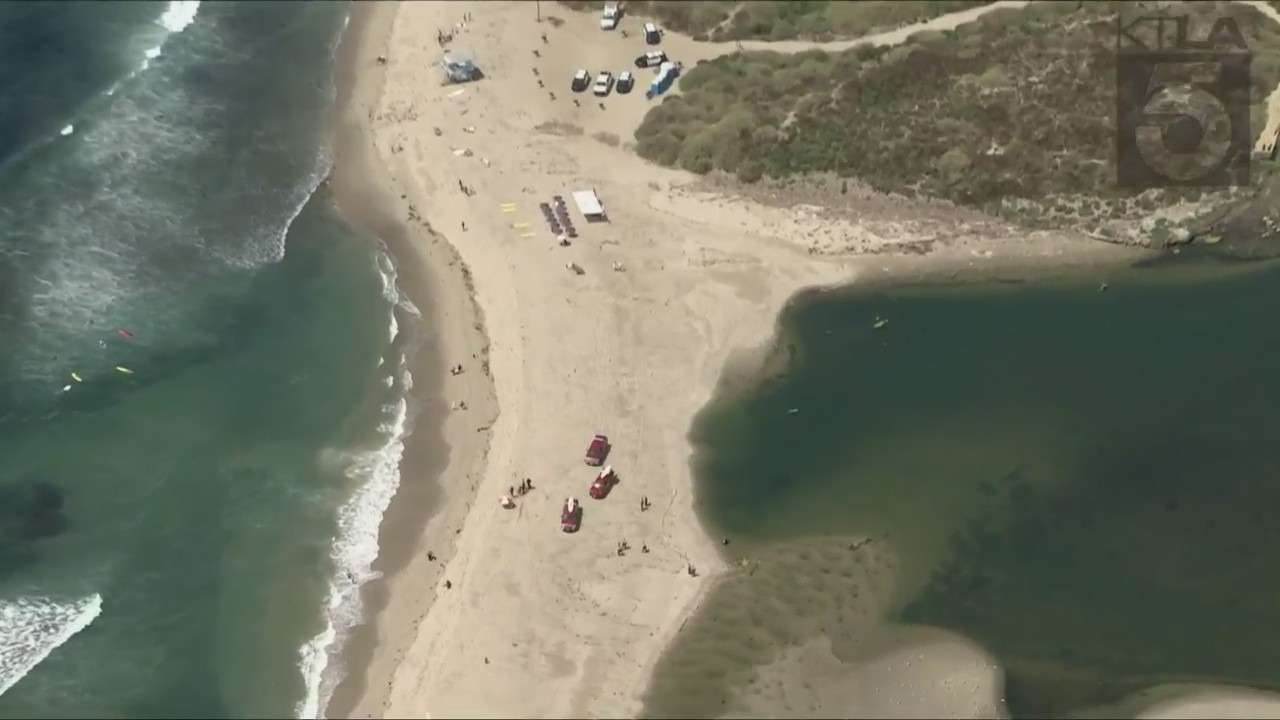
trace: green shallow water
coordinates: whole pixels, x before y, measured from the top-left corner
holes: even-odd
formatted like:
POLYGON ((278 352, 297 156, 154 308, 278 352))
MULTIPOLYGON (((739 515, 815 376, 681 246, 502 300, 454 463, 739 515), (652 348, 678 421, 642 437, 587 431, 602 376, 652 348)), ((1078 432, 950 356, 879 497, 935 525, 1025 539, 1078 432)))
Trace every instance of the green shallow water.
MULTIPOLYGON (((1010 712, 1021 717, 1055 715, 1103 702, 1151 684, 1190 679, 1280 687, 1280 649, 1267 640, 1280 628, 1280 574, 1271 552, 1280 542, 1280 385, 1279 269, 1201 263, 1113 271, 1108 292, 1099 292, 1097 276, 1033 283, 897 288, 809 295, 783 313, 779 343, 788 369, 744 394, 715 401, 701 412, 692 429, 700 506, 711 531, 734 537, 733 552, 750 557, 813 536, 868 536, 892 548, 896 561, 890 619, 950 629, 979 642, 1006 667, 1010 712)), ((658 670, 648 703, 652 714, 707 716, 723 711, 723 697, 672 701, 672 668, 688 667, 678 643, 658 670)), ((721 652, 727 665, 745 662, 730 640, 721 652)), ((707 682, 733 685, 722 667, 707 682)), ((724 623, 705 612, 689 625, 724 623)), ((704 666, 718 652, 700 648, 704 666)), ((837 583, 831 593, 854 592, 837 583)))

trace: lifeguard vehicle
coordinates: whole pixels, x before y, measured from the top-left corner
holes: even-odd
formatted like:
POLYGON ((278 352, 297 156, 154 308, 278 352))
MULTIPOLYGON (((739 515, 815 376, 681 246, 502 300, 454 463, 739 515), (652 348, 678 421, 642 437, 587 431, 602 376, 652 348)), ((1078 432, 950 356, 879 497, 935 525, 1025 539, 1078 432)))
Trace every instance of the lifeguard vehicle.
POLYGON ((565 502, 562 510, 561 521, 561 527, 563 532, 568 533, 573 533, 579 530, 581 523, 582 509, 580 503, 572 497, 568 497, 565 502))
POLYGON ((615 483, 617 478, 611 466, 605 466, 597 475, 589 489, 589 495, 594 499, 604 499, 609 493, 615 483))
POLYGON ((587 450, 585 460, 586 464, 590 466, 602 466, 609 452, 610 448, 609 440, 606 435, 597 434, 593 438, 587 450))

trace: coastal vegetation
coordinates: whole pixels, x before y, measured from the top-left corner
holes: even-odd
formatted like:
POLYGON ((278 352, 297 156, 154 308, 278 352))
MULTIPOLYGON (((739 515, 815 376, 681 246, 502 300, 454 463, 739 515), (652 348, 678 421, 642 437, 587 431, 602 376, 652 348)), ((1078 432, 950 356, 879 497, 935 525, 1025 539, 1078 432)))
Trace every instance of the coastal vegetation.
MULTIPOLYGON (((701 174, 719 171, 747 183, 826 172, 857 179, 882 192, 942 199, 1034 226, 1085 228, 1107 238, 1134 228, 1149 236, 1169 231, 1152 211, 1176 204, 1198 203, 1209 208, 1232 194, 1192 190, 1133 193, 1115 187, 1115 23, 1119 7, 1116 3, 1035 3, 1021 9, 998 9, 950 32, 918 32, 907 44, 888 48, 863 46, 836 53, 814 50, 796 54, 742 51, 699 64, 683 75, 678 92, 652 109, 636 132, 636 151, 647 160, 701 174)), ((1280 76, 1280 28, 1254 8, 1237 3, 1193 3, 1166 11, 1193 15, 1193 24, 1220 15, 1233 16, 1255 52, 1250 93, 1255 128, 1262 128, 1266 98, 1280 76)))
MULTIPOLYGON (((892 29, 971 7, 989 4, 983 0, 905 0, 898 2, 871 0, 864 2, 838 2, 830 0, 757 0, 750 2, 735 0, 645 0, 627 3, 628 14, 654 18, 665 28, 688 35, 699 41, 778 40, 804 39, 815 40, 849 39, 892 29)), ((603 2, 561 2, 574 9, 594 9, 603 2)))

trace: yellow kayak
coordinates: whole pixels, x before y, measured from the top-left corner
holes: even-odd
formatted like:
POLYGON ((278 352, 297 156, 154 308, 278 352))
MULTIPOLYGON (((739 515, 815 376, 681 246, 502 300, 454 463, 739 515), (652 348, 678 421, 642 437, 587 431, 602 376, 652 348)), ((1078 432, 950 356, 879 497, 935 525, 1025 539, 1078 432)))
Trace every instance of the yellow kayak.
POLYGON ((133 374, 132 370, 126 367, 120 366, 115 366, 115 370, 121 373, 126 374, 133 374))
POLYGON ((82 379, 77 373, 73 372, 69 374, 71 375, 70 376, 74 381, 78 382, 82 382, 82 379))

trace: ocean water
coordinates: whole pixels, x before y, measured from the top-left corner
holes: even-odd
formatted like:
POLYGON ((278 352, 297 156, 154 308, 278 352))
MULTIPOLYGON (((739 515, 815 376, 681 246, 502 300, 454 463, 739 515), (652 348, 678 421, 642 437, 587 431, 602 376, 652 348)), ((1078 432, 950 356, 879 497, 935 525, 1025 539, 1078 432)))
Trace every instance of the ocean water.
POLYGON ((857 657, 859 591, 889 591, 889 605, 873 610, 888 621, 945 628, 979 643, 1006 667, 1009 709, 1015 717, 1062 716, 1162 682, 1201 681, 1280 687, 1280 647, 1266 639, 1280 630, 1280 573, 1269 550, 1280 544, 1280 413, 1280 329, 1271 312, 1280 305, 1280 272, 1275 265, 1228 265, 1200 260, 1108 272, 1109 291, 1099 292, 1100 276, 1029 283, 890 288, 810 295, 783 314, 777 353, 783 372, 705 407, 691 431, 701 513, 712 532, 732 537, 731 554, 751 568, 720 585, 659 666, 647 703, 654 717, 706 717, 745 710, 757 668, 780 660, 783 649, 828 634, 841 661, 857 657), (867 548, 850 538, 872 538, 867 548))
POLYGON ((380 516, 394 491, 410 379, 404 369, 417 311, 396 291, 394 267, 374 239, 353 234, 333 213, 326 189, 325 124, 333 97, 331 62, 349 10, 344 3, 34 2, 0 5, 0 386, 0 717, 314 717, 336 675, 327 654, 360 614, 355 588, 369 576, 380 516))

